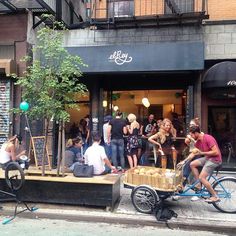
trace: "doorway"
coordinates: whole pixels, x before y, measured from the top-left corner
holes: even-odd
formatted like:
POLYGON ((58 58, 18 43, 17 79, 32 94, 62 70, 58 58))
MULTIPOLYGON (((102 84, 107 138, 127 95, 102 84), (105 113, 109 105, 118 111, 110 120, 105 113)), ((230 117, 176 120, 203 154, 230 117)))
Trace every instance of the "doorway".
POLYGON ((236 149, 236 122, 235 124, 236 116, 236 107, 220 106, 210 106, 208 110, 208 131, 216 140, 222 153, 223 165, 226 168, 232 168, 232 166, 236 167, 236 157, 235 153, 236 149))

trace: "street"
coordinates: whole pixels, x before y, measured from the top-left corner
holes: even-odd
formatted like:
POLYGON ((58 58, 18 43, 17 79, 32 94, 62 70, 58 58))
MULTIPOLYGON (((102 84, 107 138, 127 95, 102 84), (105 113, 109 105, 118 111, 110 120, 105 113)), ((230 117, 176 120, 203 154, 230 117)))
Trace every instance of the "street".
POLYGON ((125 225, 119 224, 96 223, 94 222, 71 222, 63 220, 45 219, 27 219, 18 217, 11 222, 5 225, 0 225, 1 236, 10 236, 14 235, 21 236, 43 236, 47 235, 68 236, 87 236, 91 235, 95 236, 104 235, 110 235, 114 236, 119 235, 133 235, 137 236, 139 235, 146 236, 144 235, 153 236, 161 235, 170 236, 179 236, 177 235, 186 236, 211 236, 224 235, 210 232, 194 231, 186 231, 174 229, 161 228, 150 226, 125 225))

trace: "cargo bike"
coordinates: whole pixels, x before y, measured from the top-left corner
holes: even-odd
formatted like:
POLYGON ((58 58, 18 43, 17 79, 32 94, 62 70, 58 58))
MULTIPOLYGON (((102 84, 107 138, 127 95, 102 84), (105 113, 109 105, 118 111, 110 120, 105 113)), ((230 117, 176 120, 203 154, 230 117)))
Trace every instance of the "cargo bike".
MULTIPOLYGON (((146 166, 139 166, 129 170, 125 173, 124 182, 124 187, 132 189, 131 196, 132 203, 135 209, 140 212, 149 214, 153 212, 156 207, 160 204, 162 204, 164 200, 172 196, 192 197, 195 196, 206 198, 210 197, 210 194, 206 188, 202 186, 201 190, 195 191, 195 186, 199 184, 199 180, 189 185, 183 186, 183 180, 182 171, 176 169, 174 170, 162 168, 158 168, 146 166)), ((212 203, 213 206, 218 210, 225 213, 236 213, 236 178, 227 176, 218 177, 218 169, 213 174, 208 177, 208 181, 209 180, 221 201, 212 203)))

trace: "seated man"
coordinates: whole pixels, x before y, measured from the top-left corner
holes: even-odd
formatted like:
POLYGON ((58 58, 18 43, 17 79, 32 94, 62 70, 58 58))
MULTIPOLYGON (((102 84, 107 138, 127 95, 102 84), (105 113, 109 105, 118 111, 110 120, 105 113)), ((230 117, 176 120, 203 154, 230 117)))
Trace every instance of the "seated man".
MULTIPOLYGON (((190 127, 190 134, 193 139, 196 140, 195 146, 197 149, 192 152, 190 158, 192 158, 198 155, 205 156, 200 158, 199 158, 191 162, 190 166, 194 176, 196 180, 199 179, 201 183, 205 186, 211 195, 210 199, 206 199, 206 202, 211 203, 220 201, 220 200, 216 193, 207 179, 207 176, 211 175, 215 168, 222 164, 222 160, 221 153, 217 143, 215 139, 210 135, 201 133, 200 128, 197 126, 192 126, 194 127, 190 127), (199 175, 198 167, 200 166, 204 167, 199 175)), ((199 184, 197 187, 199 187, 200 188, 199 184)))
POLYGON ((111 170, 116 171, 116 167, 112 166, 109 160, 106 155, 104 147, 100 145, 101 140, 101 136, 97 133, 94 133, 92 136, 93 143, 86 151, 84 155, 85 160, 85 164, 92 165, 93 165, 94 169, 94 175, 100 175, 105 174, 111 172, 111 170))

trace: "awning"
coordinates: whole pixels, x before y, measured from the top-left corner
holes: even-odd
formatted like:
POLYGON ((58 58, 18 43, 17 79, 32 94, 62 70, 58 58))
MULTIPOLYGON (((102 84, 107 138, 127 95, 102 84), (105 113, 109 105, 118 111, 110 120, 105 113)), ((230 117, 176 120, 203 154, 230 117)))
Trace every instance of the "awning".
POLYGON ((11 59, 0 59, 0 69, 4 71, 6 75, 10 74, 15 72, 15 64, 13 60, 11 59))
POLYGON ((223 87, 221 88, 228 87, 236 87, 236 62, 228 61, 224 61, 226 62, 223 62, 216 64, 209 69, 205 74, 203 78, 202 85, 203 88, 212 88, 223 87))

